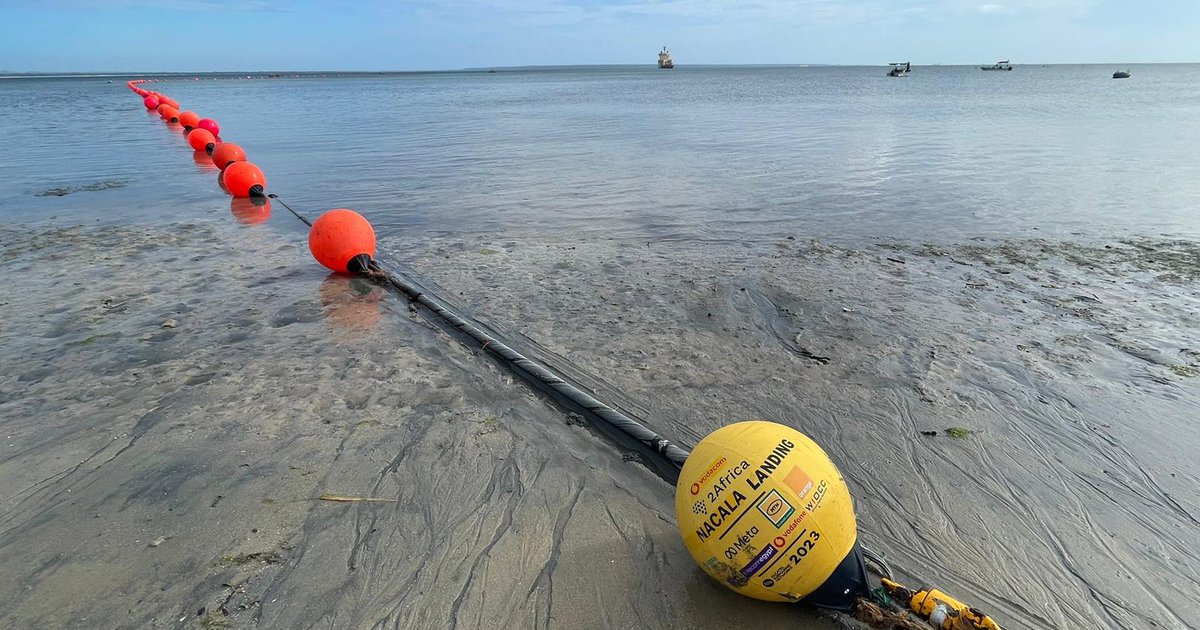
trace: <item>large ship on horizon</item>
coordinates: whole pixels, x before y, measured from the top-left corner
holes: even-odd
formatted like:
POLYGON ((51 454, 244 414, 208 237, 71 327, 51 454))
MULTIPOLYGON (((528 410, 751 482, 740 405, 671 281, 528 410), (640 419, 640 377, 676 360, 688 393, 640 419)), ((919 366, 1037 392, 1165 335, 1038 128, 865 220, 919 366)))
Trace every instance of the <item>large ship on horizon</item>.
POLYGON ((658 69, 674 69, 674 63, 666 46, 665 45, 659 53, 658 58, 658 69))

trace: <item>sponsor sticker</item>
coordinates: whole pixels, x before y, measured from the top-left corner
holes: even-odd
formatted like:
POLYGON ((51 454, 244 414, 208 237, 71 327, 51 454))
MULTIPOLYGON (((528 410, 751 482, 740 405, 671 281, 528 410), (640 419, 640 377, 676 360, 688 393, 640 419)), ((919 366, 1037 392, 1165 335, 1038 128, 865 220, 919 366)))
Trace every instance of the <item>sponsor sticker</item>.
POLYGON ((744 567, 740 571, 743 576, 749 577, 756 573, 765 566, 770 559, 778 553, 777 547, 771 546, 767 546, 748 564, 744 567))
POLYGON ((811 477, 798 467, 793 467, 792 469, 784 479, 784 483, 794 491, 799 499, 803 499, 812 488, 813 484, 811 477))
POLYGON ((698 480, 689 487, 690 491, 693 496, 699 494, 703 484, 717 472, 727 461, 727 457, 721 457, 712 462, 698 480))
POLYGON ((776 490, 773 489, 758 502, 756 507, 777 528, 781 526, 795 511, 793 506, 776 490))

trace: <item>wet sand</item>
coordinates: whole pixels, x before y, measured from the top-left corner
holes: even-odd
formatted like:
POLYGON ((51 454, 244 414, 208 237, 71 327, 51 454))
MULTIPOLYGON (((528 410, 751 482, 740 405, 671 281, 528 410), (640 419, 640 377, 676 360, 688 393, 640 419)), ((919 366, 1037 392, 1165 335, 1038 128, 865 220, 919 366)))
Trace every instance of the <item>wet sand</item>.
POLYGON ((664 435, 687 443, 732 420, 763 418, 793 425, 823 445, 850 480, 865 541, 886 553, 908 581, 932 583, 995 615, 1006 628, 1191 628, 1200 616, 1200 512, 1197 419, 1200 415, 1200 247, 1196 243, 1147 239, 1095 244, 1034 240, 937 245, 881 241, 853 247, 782 237, 772 242, 648 242, 459 238, 448 236, 433 242, 395 239, 384 248, 487 321, 575 372, 608 397, 635 410, 664 435))
MULTIPOLYGON (((0 250, 7 286, 1 300, 0 405, 4 439, 0 467, 0 626, 16 628, 493 628, 686 627, 831 628, 835 623, 807 607, 774 605, 739 598, 705 578, 680 543, 672 512, 673 488, 509 377, 495 365, 428 324, 396 296, 359 281, 325 276, 299 242, 265 226, 239 226, 225 219, 147 226, 58 226, 46 223, 0 227, 0 250), (317 499, 325 493, 386 501, 340 504, 317 499)), ((694 392, 679 400, 671 428, 681 426, 699 409, 694 392)), ((657 406, 670 392, 656 385, 644 393, 657 406)), ((568 303, 551 299, 545 306, 566 310, 568 303)), ((630 367, 638 381, 651 377, 630 367)))

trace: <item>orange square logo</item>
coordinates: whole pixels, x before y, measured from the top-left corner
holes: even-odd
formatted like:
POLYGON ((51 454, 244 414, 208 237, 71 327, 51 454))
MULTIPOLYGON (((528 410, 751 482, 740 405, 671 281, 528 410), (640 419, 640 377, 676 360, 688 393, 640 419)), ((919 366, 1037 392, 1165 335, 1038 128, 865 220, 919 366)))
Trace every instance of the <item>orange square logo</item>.
POLYGON ((793 467, 792 469, 784 479, 784 483, 794 491, 799 498, 803 499, 808 492, 812 489, 813 483, 810 477, 798 467, 793 467))

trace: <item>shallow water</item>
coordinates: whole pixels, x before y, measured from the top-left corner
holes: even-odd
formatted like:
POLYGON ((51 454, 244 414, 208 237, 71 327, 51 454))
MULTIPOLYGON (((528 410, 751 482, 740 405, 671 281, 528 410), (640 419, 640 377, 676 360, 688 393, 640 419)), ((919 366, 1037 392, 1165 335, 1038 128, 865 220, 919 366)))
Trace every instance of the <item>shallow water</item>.
MULTIPOLYGON (((1189 628, 1200 613, 1200 507, 1195 449, 1200 375, 1196 81, 1200 66, 1135 66, 1131 81, 1111 81, 1107 66, 1024 68, 1001 75, 965 68, 919 68, 906 80, 885 80, 878 68, 682 68, 672 73, 624 69, 166 83, 163 90, 221 125, 267 172, 271 188, 305 213, 346 205, 367 213, 380 233, 380 254, 686 445, 724 423, 758 416, 797 426, 825 446, 851 482, 865 539, 888 553, 909 580, 935 582, 1015 627, 1189 628)), ((0 603, 11 624, 176 626, 226 621, 233 626, 720 626, 753 616, 761 627, 824 623, 812 614, 738 599, 703 578, 677 541, 668 486, 432 326, 393 295, 326 276, 303 251, 304 226, 284 211, 233 204, 216 189, 214 172, 114 80, 0 80, 0 126, 16 135, 0 164, 11 176, 0 186, 5 290, 0 400, 5 436, 0 537, 12 599, 0 603), (398 502, 344 506, 311 501, 322 492, 381 496, 398 502)))
MULTIPOLYGON (((1135 66, 1130 80, 1112 80, 1110 66, 1020 66, 1014 72, 990 73, 971 67, 919 67, 905 79, 886 79, 879 68, 680 68, 672 72, 624 68, 264 80, 175 81, 163 86, 186 106, 222 122, 226 137, 246 146, 279 191, 312 210, 348 205, 368 210, 382 234, 416 230, 493 233, 535 225, 538 232, 662 238, 742 239, 788 232, 835 239, 888 235, 930 238, 1143 234, 1198 235, 1200 123, 1194 109, 1200 94, 1200 64, 1135 66)), ((0 162, 10 182, 0 192, 3 212, 41 213, 51 208, 157 215, 167 209, 98 196, 68 206, 24 203, 23 194, 80 182, 118 180, 140 194, 155 190, 175 204, 207 199, 211 183, 190 176, 165 128, 144 121, 121 79, 0 80, 0 124, 10 136, 0 162)))

